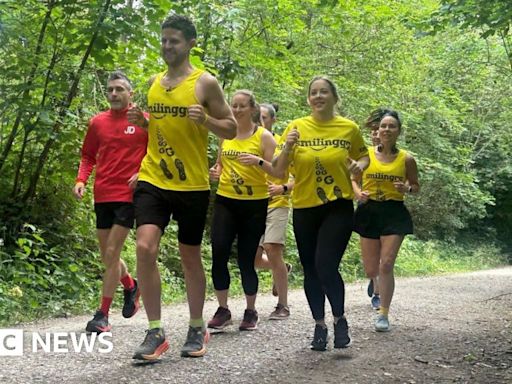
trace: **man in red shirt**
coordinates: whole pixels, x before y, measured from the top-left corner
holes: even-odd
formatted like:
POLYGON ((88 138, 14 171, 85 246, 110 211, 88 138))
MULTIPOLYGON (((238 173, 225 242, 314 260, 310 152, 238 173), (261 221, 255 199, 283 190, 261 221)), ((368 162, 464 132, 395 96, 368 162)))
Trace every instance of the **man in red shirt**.
POLYGON ((100 309, 96 312, 93 319, 87 323, 86 331, 99 333, 108 331, 112 328, 108 321, 109 310, 116 288, 120 281, 124 288, 124 304, 122 313, 125 318, 131 317, 138 311, 140 294, 136 280, 131 277, 124 262, 120 257, 124 242, 134 223, 134 208, 132 202, 133 189, 137 181, 137 175, 141 161, 146 152, 147 142, 147 131, 127 121, 127 112, 130 107, 133 90, 129 80, 121 71, 115 71, 110 76, 107 83, 107 99, 111 108, 95 116, 90 120, 88 130, 83 144, 81 161, 73 192, 77 199, 81 199, 85 191, 85 185, 94 168, 96 168, 94 195, 97 233, 101 255, 105 268, 100 309))

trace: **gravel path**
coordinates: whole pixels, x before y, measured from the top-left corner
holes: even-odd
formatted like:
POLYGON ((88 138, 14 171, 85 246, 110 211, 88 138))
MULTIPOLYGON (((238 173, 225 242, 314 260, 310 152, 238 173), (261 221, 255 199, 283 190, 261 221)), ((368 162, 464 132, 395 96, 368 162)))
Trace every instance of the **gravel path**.
MULTIPOLYGON (((383 334, 373 332, 373 313, 366 295, 366 281, 347 285, 347 317, 352 330, 353 346, 345 350, 332 350, 332 339, 327 352, 311 352, 308 347, 313 328, 313 324, 303 292, 299 290, 290 292, 291 318, 286 321, 268 321, 267 317, 275 304, 275 299, 269 294, 260 295, 257 304, 261 320, 258 331, 241 333, 236 329, 245 307, 241 299, 231 300, 230 305, 236 323, 224 333, 213 335, 207 356, 197 359, 179 358, 179 351, 187 329, 188 309, 183 303, 163 308, 163 317, 171 347, 159 363, 139 365, 133 363, 131 357, 134 348, 143 340, 146 323, 145 313, 140 313, 130 320, 122 318, 120 313, 112 314, 114 350, 110 353, 35 353, 30 350, 32 332, 81 332, 90 316, 48 320, 24 326, 25 350, 22 357, 0 357, 0 383, 198 383, 463 383, 512 383, 512 267, 500 269, 437 277, 397 279, 395 296, 390 317, 393 331, 383 334)), ((204 309, 207 317, 214 313, 217 304, 210 300, 204 309)))

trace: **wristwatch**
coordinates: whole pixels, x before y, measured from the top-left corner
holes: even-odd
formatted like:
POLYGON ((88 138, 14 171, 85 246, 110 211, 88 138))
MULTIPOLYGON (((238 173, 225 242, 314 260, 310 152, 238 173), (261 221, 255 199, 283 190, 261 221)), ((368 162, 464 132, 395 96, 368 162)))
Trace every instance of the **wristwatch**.
POLYGON ((285 184, 282 185, 283 189, 283 193, 282 193, 283 195, 287 193, 288 191, 288 186, 285 184))

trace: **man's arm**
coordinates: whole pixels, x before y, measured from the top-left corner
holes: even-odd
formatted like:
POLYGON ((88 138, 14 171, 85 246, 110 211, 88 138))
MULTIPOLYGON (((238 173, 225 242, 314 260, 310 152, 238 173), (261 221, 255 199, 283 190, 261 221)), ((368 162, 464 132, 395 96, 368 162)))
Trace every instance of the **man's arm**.
POLYGON ((73 192, 76 198, 81 199, 85 191, 85 185, 96 164, 96 157, 99 147, 99 143, 95 128, 91 121, 89 125, 83 144, 81 152, 81 159, 77 176, 75 185, 73 189, 73 192))
POLYGON ((201 105, 193 105, 189 107, 189 117, 195 122, 203 125, 217 136, 227 139, 232 139, 236 136, 237 124, 230 108, 224 97, 223 91, 215 78, 208 73, 204 73, 200 78, 196 87, 196 93, 201 105), (208 108, 209 114, 206 113, 204 107, 208 108))

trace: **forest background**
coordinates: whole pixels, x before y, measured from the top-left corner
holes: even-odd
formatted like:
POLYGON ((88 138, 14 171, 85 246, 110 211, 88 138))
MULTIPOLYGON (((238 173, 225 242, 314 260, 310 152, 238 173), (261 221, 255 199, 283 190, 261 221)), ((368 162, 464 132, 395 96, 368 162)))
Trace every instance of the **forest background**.
MULTIPOLYGON (((512 38, 509 29, 512 18, 512 4, 507 0, 361 0, 329 1, 325 0, 193 1, 145 0, 27 1, 0 0, 0 325, 42 317, 92 310, 98 303, 102 269, 96 243, 91 186, 83 202, 76 202, 71 193, 78 166, 81 145, 90 117, 108 107, 105 97, 106 77, 111 70, 123 69, 136 85, 136 102, 144 107, 149 76, 166 69, 159 53, 160 24, 171 11, 191 16, 198 28, 198 45, 193 54, 193 63, 214 73, 228 97, 238 88, 253 89, 259 101, 279 103, 278 133, 291 119, 308 114, 305 86, 314 75, 327 74, 337 83, 341 97, 340 113, 362 125, 368 113, 377 107, 388 106, 401 112, 404 125, 399 145, 413 153, 418 162, 422 193, 406 200, 415 221, 416 234, 406 239, 395 267, 398 275, 426 274, 482 268, 510 263, 512 246, 512 167, 510 145, 512 141, 512 38)), ((162 242, 160 259, 165 302, 183 299, 183 284, 175 234, 176 226, 172 224, 162 242)), ((341 267, 345 280, 363 278, 357 237, 353 236, 341 267)), ((292 232, 289 227, 287 259, 296 266, 291 283, 298 286, 302 280, 292 232)), ((134 235, 127 242, 123 255, 134 272, 134 235)), ((207 272, 211 264, 208 232, 203 243, 207 272)), ((269 272, 261 272, 262 290, 272 284, 269 272)), ((210 138, 210 161, 216 158, 217 140, 210 138)), ((240 292, 239 283, 232 290, 240 292)))

